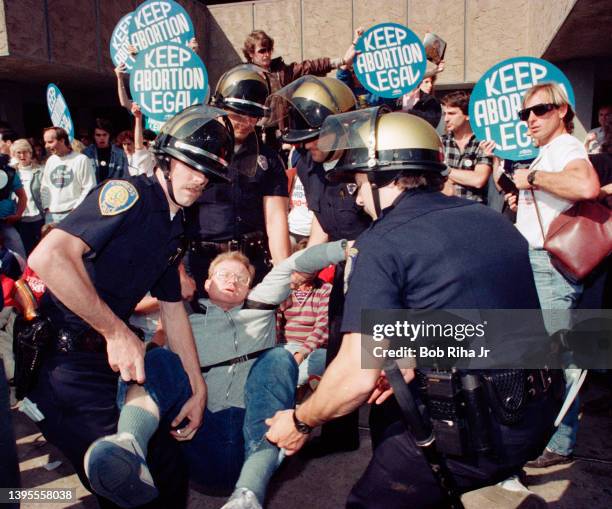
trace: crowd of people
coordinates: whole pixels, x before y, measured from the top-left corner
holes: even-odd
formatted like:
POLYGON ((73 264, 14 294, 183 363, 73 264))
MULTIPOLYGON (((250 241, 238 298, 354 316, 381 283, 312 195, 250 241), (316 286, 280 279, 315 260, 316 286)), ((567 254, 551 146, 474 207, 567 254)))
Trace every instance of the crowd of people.
MULTIPOLYGON (((208 104, 191 106, 168 121, 158 134, 144 128, 142 111, 125 91, 123 66, 115 69, 120 103, 132 113, 135 128, 117 133, 106 119, 95 119, 86 147, 57 126, 44 129, 41 142, 22 138, 7 125, 0 126, 0 197, 3 298, 7 318, 0 344, 7 381, 21 368, 13 362, 13 322, 28 306, 14 281, 27 282, 49 332, 26 390, 23 408, 50 441, 63 452, 102 507, 185 507, 189 479, 204 487, 227 490, 230 496, 223 509, 263 507, 267 485, 284 457, 304 449, 312 457, 359 448, 357 409, 370 402, 374 458, 349 495, 346 507, 432 507, 453 502, 462 492, 513 478, 526 463, 537 469, 571 460, 578 426, 578 398, 553 434, 552 423, 561 405, 563 386, 569 387, 580 373, 568 360, 563 375, 549 371, 539 378, 518 370, 509 373, 534 391, 514 418, 503 420, 491 409, 487 427, 495 442, 475 453, 468 438, 459 451, 438 446, 446 482, 440 482, 414 429, 406 428, 403 401, 414 399, 426 406, 435 397, 417 388, 425 376, 410 368, 399 371, 403 383, 392 382, 393 366, 361 370, 361 309, 610 308, 609 259, 580 282, 570 281, 553 266, 543 244, 549 225, 558 215, 582 199, 612 204, 612 105, 599 108, 599 126, 582 141, 573 136, 574 111, 563 89, 554 83, 535 84, 525 95, 519 115, 540 152, 534 161, 503 161, 494 155, 495 142, 475 137, 469 124, 469 92, 455 91, 438 98, 434 86, 444 62, 430 68, 417 88, 395 101, 377 97, 363 88, 352 71, 361 27, 344 56, 289 63, 273 57, 274 39, 259 29, 248 35, 243 50, 246 62, 223 73, 208 104), (320 437, 306 442, 311 430, 324 424, 320 437)), ((572 327, 567 314, 545 315, 548 334, 572 327)))

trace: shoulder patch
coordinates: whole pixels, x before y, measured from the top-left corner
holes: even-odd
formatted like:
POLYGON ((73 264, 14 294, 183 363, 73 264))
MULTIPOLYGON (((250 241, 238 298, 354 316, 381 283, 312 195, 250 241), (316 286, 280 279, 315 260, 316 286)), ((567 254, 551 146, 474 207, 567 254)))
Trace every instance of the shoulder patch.
POLYGON ((130 209, 139 199, 139 195, 137 189, 129 182, 122 180, 110 180, 104 184, 100 191, 99 196, 99 207, 100 211, 103 216, 113 216, 124 212, 130 209))

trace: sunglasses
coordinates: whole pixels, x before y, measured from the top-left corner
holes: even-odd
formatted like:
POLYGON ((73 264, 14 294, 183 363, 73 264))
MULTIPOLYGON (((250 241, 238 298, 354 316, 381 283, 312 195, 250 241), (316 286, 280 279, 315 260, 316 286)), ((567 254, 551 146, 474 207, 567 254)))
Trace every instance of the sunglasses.
POLYGON ((541 103, 528 108, 523 109, 518 112, 518 115, 521 121, 527 121, 529 117, 532 111, 537 117, 539 117, 559 107, 550 103, 541 103))
POLYGON ((257 53, 262 54, 271 53, 272 51, 272 49, 268 48, 261 48, 257 50, 257 53))

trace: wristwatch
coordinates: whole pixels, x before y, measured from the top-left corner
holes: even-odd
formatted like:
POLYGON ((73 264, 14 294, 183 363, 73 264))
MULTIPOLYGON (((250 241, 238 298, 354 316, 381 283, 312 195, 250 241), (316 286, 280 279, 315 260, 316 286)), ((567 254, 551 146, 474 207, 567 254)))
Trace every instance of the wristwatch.
POLYGON ((527 181, 531 187, 536 187, 534 182, 535 178, 535 173, 536 175, 537 170, 532 170, 527 176, 527 181))
POLYGON ((313 429, 314 428, 305 423, 299 420, 296 415, 296 411, 294 410, 293 414, 292 414, 295 427, 296 427, 297 431, 303 434, 307 435, 311 433, 313 429))

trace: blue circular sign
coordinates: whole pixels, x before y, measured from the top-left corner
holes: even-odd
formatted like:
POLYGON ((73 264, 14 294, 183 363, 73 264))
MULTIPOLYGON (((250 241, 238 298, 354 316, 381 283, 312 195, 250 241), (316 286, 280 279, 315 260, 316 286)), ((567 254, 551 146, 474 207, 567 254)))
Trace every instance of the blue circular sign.
POLYGON ((148 0, 140 5, 133 13, 129 27, 129 42, 136 48, 139 53, 154 45, 170 41, 185 45, 195 36, 195 32, 192 21, 187 12, 180 4, 171 0, 148 0))
POLYGON ((503 159, 514 160, 532 159, 537 156, 539 149, 533 145, 531 138, 527 134, 527 123, 518 119, 518 113, 522 106, 522 99, 527 90, 537 83, 552 82, 559 84, 566 91, 570 104, 575 105, 574 92, 568 79, 556 66, 542 59, 531 57, 517 57, 502 61, 485 72, 472 91, 469 106, 470 124, 477 139, 495 141, 496 145, 494 154, 503 159))
POLYGON ((50 83, 47 88, 47 104, 49 113, 53 126, 65 129, 68 134, 71 141, 74 140, 74 127, 67 104, 59 88, 55 84, 50 83))
POLYGON ((416 88, 422 80, 426 71, 426 55, 424 46, 416 34, 406 27, 396 23, 383 23, 374 26, 367 30, 359 40, 355 49, 361 53, 355 57, 353 69, 360 83, 371 93, 381 97, 390 98, 398 98, 416 88))
POLYGON ((140 105, 142 112, 149 117, 160 122, 164 122, 187 107, 205 102, 208 95, 208 78, 206 68, 199 56, 190 49, 179 43, 169 42, 153 46, 139 53, 130 76, 130 89, 133 100, 140 105))
POLYGON ((129 43, 129 29, 133 13, 129 13, 122 17, 114 28, 110 41, 110 51, 111 59, 114 65, 117 66, 121 64, 125 64, 128 71, 132 69, 135 58, 128 50, 129 43))

